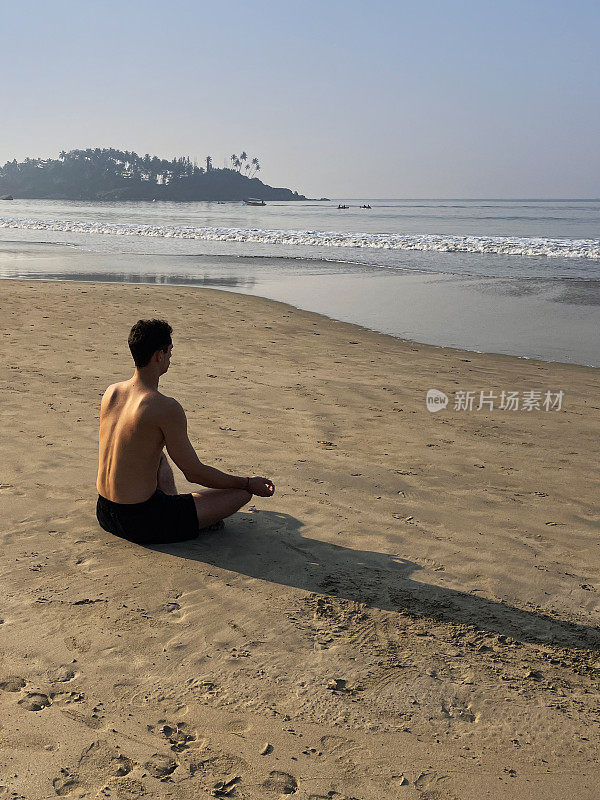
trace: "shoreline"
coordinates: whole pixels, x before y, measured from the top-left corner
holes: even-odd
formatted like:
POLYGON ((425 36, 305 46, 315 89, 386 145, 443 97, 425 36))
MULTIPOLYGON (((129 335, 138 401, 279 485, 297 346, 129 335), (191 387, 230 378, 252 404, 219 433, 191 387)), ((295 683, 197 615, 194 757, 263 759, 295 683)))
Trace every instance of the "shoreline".
POLYGON ((211 263, 210 256, 202 256, 197 264, 192 257, 82 252, 79 248, 55 243, 21 243, 17 241, 7 253, 8 242, 0 243, 0 272, 3 280, 59 280, 163 286, 212 287, 286 303, 295 308, 310 311, 403 340, 465 352, 509 355, 525 360, 577 364, 593 368, 600 368, 600 305, 587 304, 578 280, 573 286, 557 279, 522 281, 410 270, 398 274, 382 270, 372 273, 336 271, 334 261, 330 272, 306 273, 297 268, 267 269, 261 263, 251 264, 227 263, 228 255, 218 264, 211 263))
POLYGON ((600 369, 600 365, 575 363, 575 362, 549 360, 537 357, 519 355, 489 351, 473 350, 460 347, 429 343, 402 337, 353 322, 349 322, 326 314, 297 306, 283 300, 277 300, 259 295, 252 295, 211 285, 172 282, 166 283, 139 280, 131 281, 86 279, 82 277, 75 278, 33 277, 13 278, 0 276, 0 281, 4 282, 25 283, 29 281, 53 284, 78 284, 100 286, 104 285, 119 286, 132 286, 158 288, 174 288, 234 294, 240 297, 251 297, 318 317, 403 343, 405 345, 414 345, 435 350, 448 351, 454 354, 473 355, 513 360, 526 361, 533 364, 548 365, 596 370, 600 369))
MULTIPOLYGON (((299 798, 337 796, 376 800, 387 796, 506 800, 562 800, 569 795, 595 800, 600 777, 597 699, 600 625, 597 482, 591 466, 600 459, 599 375, 594 368, 454 350, 409 342, 269 300, 220 290, 123 284, 2 280, 4 372, 1 381, 3 460, 0 470, 3 552, 0 574, 6 601, 1 623, 0 712, 3 722, 2 785, 33 800, 68 792, 194 799, 235 777, 236 794, 256 800, 292 793, 299 798), (180 400, 188 415, 190 437, 202 460, 228 471, 268 475, 278 488, 272 499, 258 498, 227 522, 225 532, 181 545, 141 548, 103 533, 94 519, 99 401, 107 385, 132 373, 126 337, 135 319, 159 315, 174 327, 174 354, 160 389, 180 400), (424 396, 431 386, 443 390, 566 390, 561 411, 427 411, 424 396)), ((175 469, 179 491, 192 488, 175 469)))

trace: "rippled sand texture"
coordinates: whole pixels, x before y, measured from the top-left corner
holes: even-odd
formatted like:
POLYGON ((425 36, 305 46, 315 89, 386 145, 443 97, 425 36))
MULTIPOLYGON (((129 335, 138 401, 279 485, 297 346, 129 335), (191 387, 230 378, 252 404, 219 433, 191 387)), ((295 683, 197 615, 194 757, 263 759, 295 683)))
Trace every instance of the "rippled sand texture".
POLYGON ((40 800, 56 796, 111 798, 299 798, 317 800, 536 798, 597 798, 600 666, 597 475, 600 423, 598 370, 418 346, 261 299, 199 289, 2 281, 0 287, 2 330, 0 495, 2 515, 0 698, 0 797, 40 800), (228 470, 272 476, 279 490, 272 500, 259 499, 229 521, 224 531, 193 543, 145 550, 101 532, 93 517, 98 403, 107 384, 131 372, 125 337, 132 321, 157 314, 168 318, 176 331, 173 361, 162 390, 179 398, 188 411, 191 436, 202 459, 228 470), (443 390, 565 390, 562 412, 427 412, 423 397, 430 386, 443 390))

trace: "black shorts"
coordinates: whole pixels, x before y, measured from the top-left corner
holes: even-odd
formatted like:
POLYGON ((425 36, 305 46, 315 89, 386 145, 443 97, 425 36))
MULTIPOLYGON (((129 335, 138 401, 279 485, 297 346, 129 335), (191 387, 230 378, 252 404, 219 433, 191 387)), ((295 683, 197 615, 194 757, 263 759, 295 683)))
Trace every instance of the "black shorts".
POLYGON ((104 530, 120 537, 139 544, 152 544, 178 542, 197 538, 200 532, 194 499, 191 494, 168 495, 157 488, 154 494, 146 501, 134 504, 115 503, 99 495, 97 501, 96 514, 99 524, 104 530))

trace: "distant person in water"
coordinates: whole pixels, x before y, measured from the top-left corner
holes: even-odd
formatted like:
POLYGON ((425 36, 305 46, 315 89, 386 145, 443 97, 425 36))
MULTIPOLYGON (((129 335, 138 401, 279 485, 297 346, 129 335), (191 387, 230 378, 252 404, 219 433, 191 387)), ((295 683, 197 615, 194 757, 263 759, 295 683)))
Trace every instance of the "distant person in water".
POLYGON ((175 542, 195 539, 201 531, 223 528, 223 520, 248 503, 254 494, 265 497, 274 495, 274 484, 266 478, 235 476, 206 465, 200 461, 188 437, 186 415, 179 402, 158 392, 159 379, 168 370, 173 349, 170 324, 162 320, 139 320, 130 331, 128 343, 135 363, 133 378, 109 386, 102 399, 100 417, 97 519, 103 529, 120 537, 143 544, 175 542), (165 447, 170 457, 190 482, 209 488, 199 492, 177 494, 172 470, 163 451, 165 447))

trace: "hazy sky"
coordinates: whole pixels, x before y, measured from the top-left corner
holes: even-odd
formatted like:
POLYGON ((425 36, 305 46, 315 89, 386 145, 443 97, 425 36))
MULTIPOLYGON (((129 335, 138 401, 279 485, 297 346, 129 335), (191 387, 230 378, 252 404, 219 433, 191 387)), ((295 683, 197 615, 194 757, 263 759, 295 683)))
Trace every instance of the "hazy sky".
POLYGON ((97 0, 0 0, 0 162, 32 156, 56 156, 61 149, 110 146, 168 157, 186 154, 201 160, 209 153, 217 167, 231 154, 245 150, 262 161, 261 179, 313 196, 354 197, 600 197, 600 2, 593 0, 458 0, 407 2, 400 0, 275 0, 271 1, 97 0))

